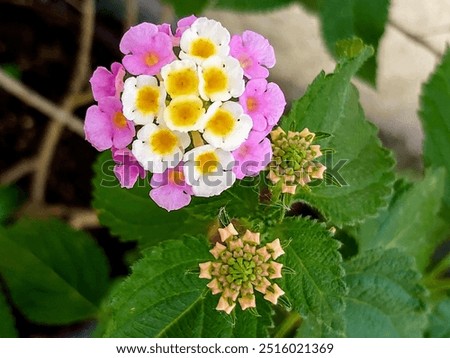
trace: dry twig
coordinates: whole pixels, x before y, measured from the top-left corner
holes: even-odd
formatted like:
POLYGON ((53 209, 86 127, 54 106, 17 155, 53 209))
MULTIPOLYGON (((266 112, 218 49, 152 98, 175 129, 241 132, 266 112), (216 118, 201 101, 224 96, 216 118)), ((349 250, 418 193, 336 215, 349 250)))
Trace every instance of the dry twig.
POLYGON ((66 126, 75 133, 79 134, 80 136, 84 136, 83 123, 81 119, 75 116, 68 111, 62 109, 57 105, 50 101, 19 81, 6 74, 4 70, 0 69, 0 87, 9 93, 20 99, 21 101, 54 119, 55 120, 66 126))
MULTIPOLYGON (((82 18, 80 26, 81 30, 79 50, 69 89, 61 106, 66 111, 71 112, 74 108, 74 98, 78 95, 86 81, 89 67, 91 50, 93 38, 95 17, 95 5, 94 0, 85 0, 83 4, 81 14, 82 18)), ((38 155, 38 163, 31 190, 31 200, 35 203, 39 203, 44 202, 46 184, 49 173, 50 166, 59 140, 64 127, 63 124, 57 121, 53 121, 49 124, 38 155)))

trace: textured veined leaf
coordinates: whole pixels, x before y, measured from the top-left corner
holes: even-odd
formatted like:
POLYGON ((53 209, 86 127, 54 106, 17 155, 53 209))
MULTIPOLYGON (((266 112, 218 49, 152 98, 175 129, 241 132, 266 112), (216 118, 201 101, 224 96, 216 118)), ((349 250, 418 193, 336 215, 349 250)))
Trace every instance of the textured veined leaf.
POLYGON ((445 206, 442 211, 448 221, 450 217, 450 157, 448 153, 450 153, 450 58, 450 49, 448 49, 440 64, 422 89, 420 116, 422 122, 425 135, 423 148, 425 165, 428 167, 444 167, 446 171, 446 179, 444 200, 445 206))
MULTIPOLYGON (((336 43, 340 40, 351 38, 356 36, 360 38, 367 44, 372 46, 377 50, 387 22, 390 0, 327 0, 320 1, 319 10, 322 28, 322 33, 326 44, 331 53, 335 56, 337 55, 336 43)), ((376 86, 377 62, 376 57, 372 57, 362 66, 358 73, 359 76, 371 84, 376 86)))
POLYGON ((423 287, 419 285, 420 276, 415 267, 413 258, 405 255, 396 249, 378 249, 365 252, 345 263, 346 277, 349 293, 346 299, 346 308, 345 312, 347 337, 365 337, 369 338, 396 337, 422 337, 427 323, 426 310, 422 297, 424 293, 423 287))
POLYGON ((9 291, 15 306, 31 321, 47 324, 65 324, 96 317, 99 305, 108 288, 108 265, 105 255, 92 238, 84 232, 76 231, 59 221, 55 220, 31 220, 27 219, 0 231, 0 273, 9 291))
POLYGON ((423 180, 395 194, 394 200, 387 209, 383 210, 377 217, 369 219, 360 226, 357 236, 362 251, 379 247, 388 248, 398 248, 415 258, 419 269, 423 270, 429 265, 431 257, 438 244, 442 241, 442 236, 436 235, 435 228, 442 224, 438 214, 444 192, 445 174, 443 167, 439 170, 429 170, 423 180))
POLYGON ((184 240, 174 240, 166 241, 145 251, 142 260, 138 261, 132 268, 132 274, 115 290, 106 307, 105 337, 177 337, 181 338, 210 337, 264 337, 268 336, 267 329, 271 324, 271 311, 269 305, 263 301, 258 304, 258 312, 261 317, 257 317, 249 312, 237 310, 235 318, 214 310, 219 298, 210 294, 206 287, 207 281, 199 278, 197 274, 191 273, 197 269, 200 262, 209 261, 212 257, 209 251, 209 246, 206 240, 187 236, 184 240))
POLYGON ((431 313, 429 321, 429 326, 427 332, 427 337, 438 338, 450 338, 450 298, 445 298, 438 303, 431 313))
POLYGON ((281 225, 272 228, 269 232, 270 237, 279 238, 285 246, 285 255, 282 256, 284 265, 296 273, 284 275, 282 287, 295 310, 307 321, 311 329, 306 335, 319 337, 323 336, 334 337, 344 335, 344 321, 343 316, 346 287, 343 279, 344 275, 341 257, 338 250, 340 245, 321 224, 304 218, 286 218, 281 225))
POLYGON ((350 82, 351 78, 364 62, 373 54, 373 50, 366 46, 360 51, 358 56, 351 59, 344 59, 337 67, 334 73, 330 75, 320 74, 309 87, 305 95, 293 104, 291 111, 282 121, 282 129, 298 131, 307 128, 313 132, 327 132, 332 136, 317 142, 324 147, 332 148, 334 153, 328 152, 322 161, 328 167, 326 172, 340 182, 341 186, 337 186, 327 179, 319 186, 313 187, 311 191, 299 190, 296 199, 307 202, 318 209, 324 217, 336 226, 351 225, 377 213, 381 208, 386 206, 392 191, 394 176, 392 170, 394 163, 391 153, 381 145, 376 128, 367 121, 359 102, 358 92, 350 82))

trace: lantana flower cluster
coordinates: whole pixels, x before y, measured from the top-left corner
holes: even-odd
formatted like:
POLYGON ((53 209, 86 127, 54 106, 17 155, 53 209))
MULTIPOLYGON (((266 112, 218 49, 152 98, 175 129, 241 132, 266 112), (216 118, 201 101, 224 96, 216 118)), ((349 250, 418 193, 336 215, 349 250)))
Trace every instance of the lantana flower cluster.
POLYGON ((97 68, 90 81, 94 98, 98 103, 88 109, 85 122, 86 139, 99 151, 110 150, 116 163, 114 171, 122 187, 132 188, 139 177, 146 178, 151 173, 150 181, 152 188, 150 196, 158 205, 168 210, 175 210, 189 204, 192 195, 206 197, 217 195, 233 185, 235 180, 258 174, 271 161, 272 149, 267 136, 280 119, 285 106, 285 97, 277 84, 268 82, 269 69, 275 65, 274 49, 263 36, 251 31, 232 36, 219 22, 203 17, 190 16, 179 21, 175 33, 168 24, 158 25, 142 23, 129 29, 120 41, 120 51, 125 55, 121 63, 113 63, 110 70, 103 67, 97 68))
POLYGON ((320 145, 312 144, 315 138, 315 133, 311 132, 306 128, 300 132, 290 132, 286 133, 280 126, 277 129, 271 132, 271 136, 273 149, 273 157, 269 167, 269 171, 268 178, 275 184, 281 183, 281 188, 283 193, 295 194, 298 185, 303 187, 309 183, 313 179, 323 179, 323 175, 326 168, 323 164, 315 160, 322 155, 320 145))
POLYGON ((200 278, 212 279, 208 285, 213 295, 221 293, 216 309, 230 314, 236 306, 236 300, 243 310, 256 307, 255 290, 261 292, 266 300, 278 304, 278 298, 285 293, 276 283, 270 281, 274 279, 281 278, 283 265, 275 261, 280 256, 284 254, 278 238, 264 246, 260 246, 260 234, 248 230, 241 237, 231 222, 227 227, 219 229, 221 243, 217 242, 210 251, 216 260, 200 263, 200 278))

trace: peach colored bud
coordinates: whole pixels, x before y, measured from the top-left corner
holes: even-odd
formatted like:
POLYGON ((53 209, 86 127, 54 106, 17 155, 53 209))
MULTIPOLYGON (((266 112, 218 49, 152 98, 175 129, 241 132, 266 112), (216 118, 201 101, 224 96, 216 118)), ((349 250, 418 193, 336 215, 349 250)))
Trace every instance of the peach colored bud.
POLYGON ((227 227, 218 229, 220 237, 222 242, 224 242, 229 238, 232 236, 234 236, 238 235, 238 233, 234 227, 232 223, 230 223, 227 227))
POLYGON ((278 301, 278 298, 284 294, 285 292, 276 284, 274 284, 267 288, 264 298, 265 299, 276 305, 278 301))
POLYGON ((295 194, 297 185, 287 185, 283 183, 282 186, 282 193, 284 193, 295 194))
POLYGON ((315 134, 311 132, 310 132, 308 128, 304 128, 299 134, 300 137, 305 138, 309 136, 312 136, 310 140, 306 142, 312 142, 313 138, 314 140, 315 134))
POLYGON ((229 315, 236 305, 236 303, 232 302, 234 303, 229 302, 228 299, 227 299, 222 296, 223 297, 220 297, 216 310, 223 311, 225 311, 229 315))
POLYGON ((225 251, 227 249, 226 246, 223 245, 217 242, 214 248, 208 251, 216 258, 214 259, 218 259, 220 257, 221 253, 225 251))
POLYGON ((207 287, 210 288, 213 295, 217 294, 223 291, 221 287, 223 287, 222 286, 219 281, 215 278, 207 284, 207 287))
POLYGON ((269 274, 269 278, 272 279, 277 278, 281 278, 282 276, 282 270, 283 264, 273 261, 271 263, 270 261, 269 274))
POLYGON ((311 145, 310 148, 311 151, 315 152, 315 156, 312 158, 314 159, 319 157, 322 156, 322 152, 320 150, 320 145, 311 145))
POLYGON ((254 233, 248 230, 247 229, 243 237, 242 238, 245 243, 251 243, 249 244, 259 245, 260 243, 260 233, 254 233))
POLYGON ((296 179, 295 175, 286 175, 284 178, 285 182, 294 182, 296 179))
POLYGON ((230 287, 226 287, 223 292, 222 297, 226 298, 230 298, 232 301, 236 301, 237 298, 239 294, 239 289, 234 289, 230 287))
POLYGON ((285 134, 285 132, 281 127, 277 127, 276 129, 271 131, 270 135, 272 140, 274 140, 278 138, 281 134, 285 134))
POLYGON ((228 245, 229 243, 229 248, 231 251, 235 251, 243 248, 244 247, 243 243, 241 239, 236 239, 238 240, 229 240, 228 245))
POLYGON ((261 272, 261 276, 267 276, 269 275, 269 271, 268 271, 270 266, 269 263, 263 263, 258 266, 260 267, 262 271, 261 272))
POLYGON ((274 260, 285 253, 281 246, 280 241, 281 240, 277 239, 266 245, 267 250, 271 255, 274 260))
POLYGON ((248 295, 238 299, 240 305, 243 311, 244 309, 256 307, 256 303, 255 296, 253 295, 248 295))
POLYGON ((212 267, 211 272, 212 275, 217 276, 220 274, 220 270, 222 266, 222 263, 217 262, 213 262, 215 263, 212 263, 212 267))
POLYGON ((270 170, 268 175, 267 178, 274 184, 278 183, 281 179, 278 175, 276 175, 274 171, 270 170))
POLYGON ((206 263, 201 263, 199 264, 200 270, 199 278, 211 279, 212 278, 211 273, 212 263, 210 262, 204 262, 206 263))
POLYGON ((318 179, 323 179, 323 175, 326 169, 326 168, 323 164, 319 163, 318 163, 315 169, 311 175, 311 177, 318 179))
POLYGON ((251 255, 255 255, 256 251, 256 247, 255 246, 251 246, 248 244, 246 244, 243 249, 244 253, 250 253, 251 255))
POLYGON ((259 283, 254 287, 257 291, 263 293, 261 294, 265 294, 267 290, 267 289, 271 284, 264 276, 259 283))
POLYGON ((262 259, 263 262, 265 262, 270 259, 271 255, 268 251, 265 245, 264 247, 262 247, 256 251, 262 259))

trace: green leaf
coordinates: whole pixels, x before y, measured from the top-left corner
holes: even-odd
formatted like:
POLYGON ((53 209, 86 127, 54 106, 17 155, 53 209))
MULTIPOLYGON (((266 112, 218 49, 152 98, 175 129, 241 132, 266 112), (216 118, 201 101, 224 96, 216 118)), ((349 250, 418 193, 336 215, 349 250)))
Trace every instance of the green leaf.
POLYGON ((340 245, 323 226, 316 222, 302 218, 286 218, 282 224, 270 230, 271 238, 280 238, 283 244, 290 243, 285 249, 285 254, 281 257, 285 266, 295 271, 295 274, 285 274, 283 281, 280 285, 291 302, 294 309, 314 327, 307 335, 312 336, 342 336, 344 328, 343 316, 344 304, 343 297, 346 293, 346 288, 343 280, 344 272, 342 265, 342 260, 338 250, 340 245))
POLYGON ((20 201, 20 193, 18 188, 14 186, 0 186, 0 224, 3 224, 14 212, 18 208, 20 201))
POLYGON ((349 289, 349 293, 346 299, 346 336, 353 337, 379 338, 384 337, 422 337, 427 323, 424 304, 421 298, 425 290, 418 284, 420 276, 416 270, 413 258, 405 255, 396 249, 381 250, 366 251, 345 264, 346 275, 346 281, 349 289))
POLYGON ((258 304, 258 310, 262 317, 256 317, 250 313, 237 310, 235 326, 230 316, 220 313, 215 310, 218 300, 218 296, 212 296, 207 290, 207 280, 198 278, 197 274, 188 272, 197 269, 200 262, 210 261, 212 257, 208 250, 209 246, 205 240, 187 236, 184 241, 180 240, 166 241, 157 246, 145 251, 143 259, 136 263, 133 267, 131 276, 126 279, 113 294, 107 306, 108 319, 106 323, 106 337, 172 337, 187 338, 210 337, 258 337, 267 336, 267 328, 270 324, 270 309, 266 303, 258 304))
POLYGON ((179 237, 190 229, 185 224, 187 216, 183 210, 168 212, 156 205, 149 197, 149 192, 151 188, 147 179, 140 180, 132 189, 121 188, 113 172, 114 163, 110 153, 102 153, 94 166, 95 173, 94 184, 94 197, 93 206, 97 211, 101 224, 109 227, 113 235, 119 235, 122 240, 144 242, 148 244, 154 244, 166 239, 179 237), (170 225, 170 223, 177 223, 177 225, 170 225))
POLYGON ((1 316, 0 323, 0 338, 16 338, 18 335, 17 331, 15 327, 15 321, 5 297, 0 286, 0 318, 1 316))
POLYGON ((423 148, 425 165, 427 167, 444 167, 446 171, 446 180, 444 200, 445 205, 443 212, 448 221, 450 218, 450 157, 448 153, 450 153, 450 53, 450 49, 448 49, 442 60, 442 61, 428 81, 422 88, 420 115, 422 122, 425 135, 423 148))
POLYGON ((193 14, 198 15, 202 14, 201 13, 208 4, 209 0, 188 0, 190 1, 182 0, 163 0, 164 3, 171 5, 174 9, 175 13, 178 17, 188 16, 193 14))
MULTIPOLYGON (((331 53, 336 57, 337 54, 335 46, 338 41, 354 37, 359 37, 367 44, 371 45, 377 50, 387 22, 390 0, 325 0, 320 2, 320 15, 322 27, 322 33, 326 44, 331 53)), ((357 74, 372 85, 376 85, 376 74, 377 66, 376 57, 371 57, 362 67, 357 74)))
POLYGON ((364 47, 357 58, 343 60, 337 67, 334 74, 328 75, 321 73, 310 86, 304 96, 293 104, 292 109, 288 116, 283 118, 282 127, 286 130, 298 131, 307 128, 313 132, 327 132, 333 136, 317 142, 323 147, 335 149, 335 153, 327 152, 323 161, 327 168, 327 172, 341 183, 343 187, 337 187, 326 180, 319 186, 313 187, 311 191, 302 190, 296 195, 296 199, 308 202, 319 210, 325 218, 338 227, 355 224, 377 213, 381 207, 385 207, 392 190, 394 161, 390 152, 382 146, 375 127, 367 121, 360 105, 357 91, 350 82, 351 78, 364 62, 368 58, 374 53, 371 47, 364 47))
POLYGON ((225 191, 222 195, 209 198, 192 197, 192 202, 186 207, 176 211, 168 212, 156 205, 149 196, 151 188, 147 179, 140 180, 133 189, 121 188, 113 173, 114 164, 109 153, 102 153, 94 166, 95 173, 94 184, 94 198, 93 205, 97 210, 101 223, 109 228, 113 234, 120 236, 123 241, 139 241, 141 247, 147 247, 169 239, 176 239, 186 234, 194 235, 199 234, 206 235, 211 224, 215 222, 221 207, 226 207, 230 217, 249 217, 255 213, 259 196, 257 189, 253 187, 251 183, 253 179, 249 181, 239 181, 231 188, 225 191))
POLYGON ((247 12, 262 11, 266 11, 273 10, 279 8, 284 7, 296 1, 294 0, 232 0, 216 0, 211 3, 217 8, 228 9, 238 11, 247 12))
POLYGON ((370 218, 360 226, 357 236, 360 244, 360 250, 365 251, 377 247, 402 249, 408 254, 415 257, 418 268, 422 271, 426 268, 436 247, 442 239, 439 235, 435 235, 434 228, 441 223, 438 214, 442 198, 444 192, 445 176, 444 170, 429 170, 422 181, 396 194, 395 200, 390 204, 389 208, 384 210, 375 218, 370 218))
POLYGON ((87 234, 72 229, 60 221, 54 220, 39 221, 35 220, 21 220, 16 225, 0 231, 0 272, 10 292, 13 302, 22 313, 30 320, 38 323, 49 324, 64 324, 95 317, 100 302, 108 287, 108 266, 103 252, 87 234))
POLYGON ((429 322, 428 332, 427 336, 434 338, 450 338, 450 298, 446 298, 439 303, 433 310, 430 316, 429 322))

